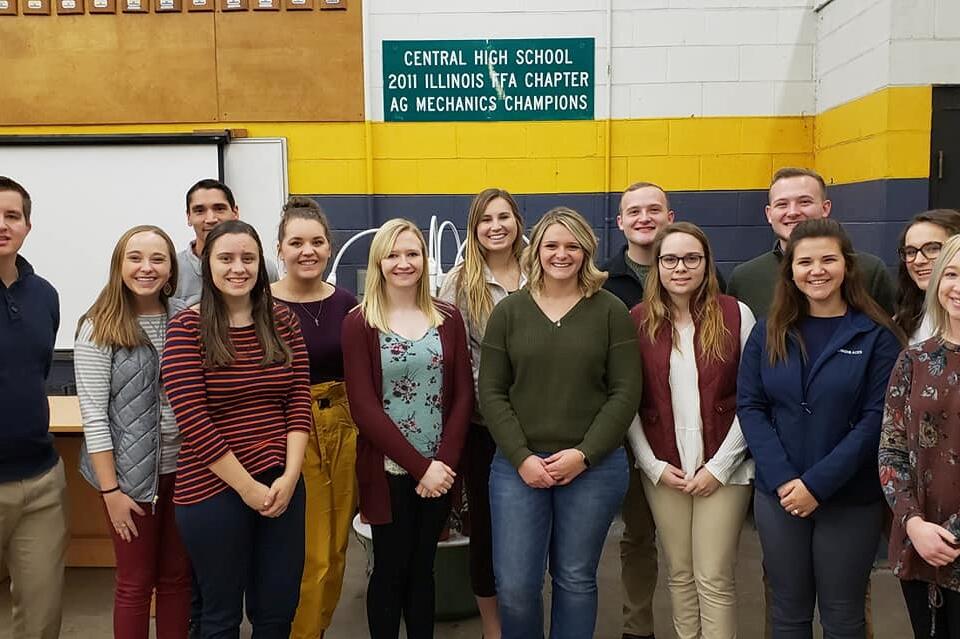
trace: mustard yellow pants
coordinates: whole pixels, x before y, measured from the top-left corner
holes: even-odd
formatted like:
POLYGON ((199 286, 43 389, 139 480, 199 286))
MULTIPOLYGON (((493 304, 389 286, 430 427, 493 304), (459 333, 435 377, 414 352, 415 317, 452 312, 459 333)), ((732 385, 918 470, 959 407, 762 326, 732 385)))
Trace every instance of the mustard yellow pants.
POLYGON ((302 472, 306 488, 305 560, 299 602, 291 632, 291 639, 316 639, 329 626, 341 593, 349 531, 356 507, 357 493, 355 469, 357 430, 350 413, 343 382, 329 382, 312 386, 314 431, 307 444, 302 472))

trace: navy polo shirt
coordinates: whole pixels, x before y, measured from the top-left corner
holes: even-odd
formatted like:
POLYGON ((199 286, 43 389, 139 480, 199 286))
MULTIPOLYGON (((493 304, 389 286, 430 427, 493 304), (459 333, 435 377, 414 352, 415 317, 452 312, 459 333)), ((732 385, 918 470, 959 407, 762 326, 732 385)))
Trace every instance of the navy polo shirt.
POLYGON ((16 256, 18 278, 9 288, 0 280, 0 483, 22 480, 43 474, 57 463, 58 458, 49 429, 49 410, 45 382, 50 370, 56 336, 60 319, 58 294, 51 284, 35 274, 31 265, 21 256, 16 256))

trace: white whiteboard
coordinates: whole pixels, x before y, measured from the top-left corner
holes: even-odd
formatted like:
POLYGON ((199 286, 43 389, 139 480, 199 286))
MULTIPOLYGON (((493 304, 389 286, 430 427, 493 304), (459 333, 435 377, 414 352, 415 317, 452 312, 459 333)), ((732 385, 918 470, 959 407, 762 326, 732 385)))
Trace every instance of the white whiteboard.
POLYGON ((225 182, 234 193, 240 212, 240 218, 254 226, 260 236, 265 255, 269 258, 276 258, 277 231, 281 209, 288 197, 287 176, 287 154, 285 138, 252 138, 232 140, 225 148, 224 157, 225 182))
MULTIPOLYGON (((185 193, 199 179, 220 177, 220 153, 217 144, 156 144, 3 146, 0 141, 0 173, 18 181, 30 192, 33 203, 32 228, 20 253, 32 263, 37 273, 52 283, 60 295, 61 323, 56 342, 56 349, 72 349, 77 319, 90 306, 106 281, 112 248, 123 231, 138 224, 154 224, 166 230, 180 251, 195 237, 186 220, 185 193)), ((276 222, 287 191, 285 141, 276 139, 259 144, 254 140, 230 143, 224 157, 225 181, 234 190, 242 218, 255 226, 263 239, 267 255, 275 255, 276 222)))

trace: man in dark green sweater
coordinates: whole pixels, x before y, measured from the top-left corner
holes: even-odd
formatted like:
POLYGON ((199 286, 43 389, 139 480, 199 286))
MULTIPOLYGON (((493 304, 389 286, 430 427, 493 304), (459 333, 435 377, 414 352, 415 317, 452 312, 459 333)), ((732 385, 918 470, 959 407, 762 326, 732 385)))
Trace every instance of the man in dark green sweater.
MULTIPOLYGON (((828 217, 833 203, 827 198, 825 181, 818 173, 809 169, 788 167, 779 169, 774 175, 769 190, 769 203, 765 208, 767 219, 778 239, 772 250, 736 267, 727 286, 727 293, 748 305, 757 318, 766 316, 772 303, 783 252, 792 229, 803 220, 828 217)), ((892 316, 895 302, 895 285, 882 260, 872 254, 861 252, 857 254, 859 272, 871 296, 892 316)), ((868 582, 866 605, 866 639, 872 639, 873 633, 870 606, 870 591, 868 582)), ((770 608, 767 604, 765 630, 765 637, 771 637, 770 608)), ((770 601, 769 585, 764 573, 765 598, 770 601)))
MULTIPOLYGON (((769 191, 769 203, 765 208, 767 219, 777 238, 773 249, 735 268, 725 291, 749 306, 757 318, 766 316, 772 303, 780 262, 789 234, 795 226, 804 220, 827 217, 831 213, 832 203, 827 197, 825 182, 819 174, 812 170, 801 168, 782 168, 774 175, 769 191)), ((894 311, 895 295, 895 285, 882 260, 872 254, 861 252, 857 254, 860 273, 869 292, 875 300, 892 316, 894 311)))

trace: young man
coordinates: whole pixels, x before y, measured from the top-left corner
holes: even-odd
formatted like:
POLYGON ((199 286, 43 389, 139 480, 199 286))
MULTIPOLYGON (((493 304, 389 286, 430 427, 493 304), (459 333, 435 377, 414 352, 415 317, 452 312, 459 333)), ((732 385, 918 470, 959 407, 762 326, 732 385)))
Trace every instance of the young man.
POLYGON ((50 369, 59 319, 59 301, 57 292, 47 281, 37 275, 19 251, 31 228, 31 199, 24 187, 7 177, 0 176, 0 408, 0 566, 7 565, 11 579, 13 639, 53 639, 59 636, 61 624, 61 602, 67 533, 64 470, 49 432, 49 412, 45 383, 50 369))
MULTIPOLYGON (((827 198, 825 181, 817 172, 804 168, 787 167, 779 169, 774 175, 769 190, 769 203, 765 208, 767 219, 778 239, 772 250, 736 267, 731 276, 726 292, 749 306, 757 318, 766 316, 772 303, 777 275, 784 248, 793 228, 803 220, 827 217, 832 210, 832 202, 827 198)), ((883 262, 872 254, 861 252, 857 254, 859 273, 873 299, 892 316, 894 311, 896 291, 894 283, 883 262)), ((873 638, 870 589, 868 584, 866 607, 866 639, 873 638)), ((773 636, 770 616, 771 607, 767 605, 765 621, 765 638, 773 636)), ((769 585, 765 573, 763 578, 766 601, 770 601, 769 585)))
MULTIPOLYGON (((631 460, 630 480, 622 508, 622 518, 625 525, 620 545, 624 624, 622 639, 652 639, 654 631, 653 620, 653 599, 658 573, 655 525, 642 487, 641 472, 631 460)), ((603 267, 609 274, 603 287, 615 294, 629 309, 639 303, 643 295, 643 283, 653 263, 652 245, 657 231, 674 221, 675 213, 670 207, 667 194, 660 186, 647 182, 638 182, 628 187, 622 196, 617 217, 618 228, 624 233, 626 244, 621 251, 609 260, 603 267)))
MULTIPOLYGON (((769 203, 765 208, 767 219, 778 239, 772 250, 736 267, 731 276, 726 292, 748 305, 757 318, 764 317, 772 304, 779 263, 791 231, 802 220, 827 217, 831 213, 832 203, 827 197, 824 179, 817 173, 809 169, 788 167, 779 169, 773 177, 769 190, 769 203)), ((896 291, 892 278, 881 260, 872 254, 862 252, 857 254, 859 271, 872 297, 892 316, 894 311, 896 291)))
MULTIPOLYGON (((191 241, 190 246, 177 254, 179 274, 175 297, 184 301, 188 305, 196 304, 200 298, 202 288, 201 281, 201 256, 207 235, 221 221, 239 219, 239 210, 232 192, 225 183, 212 179, 204 179, 191 186, 186 195, 186 209, 187 223, 195 232, 195 240, 191 241)), ((268 258, 264 263, 271 283, 278 280, 278 273, 276 263, 268 258)))

